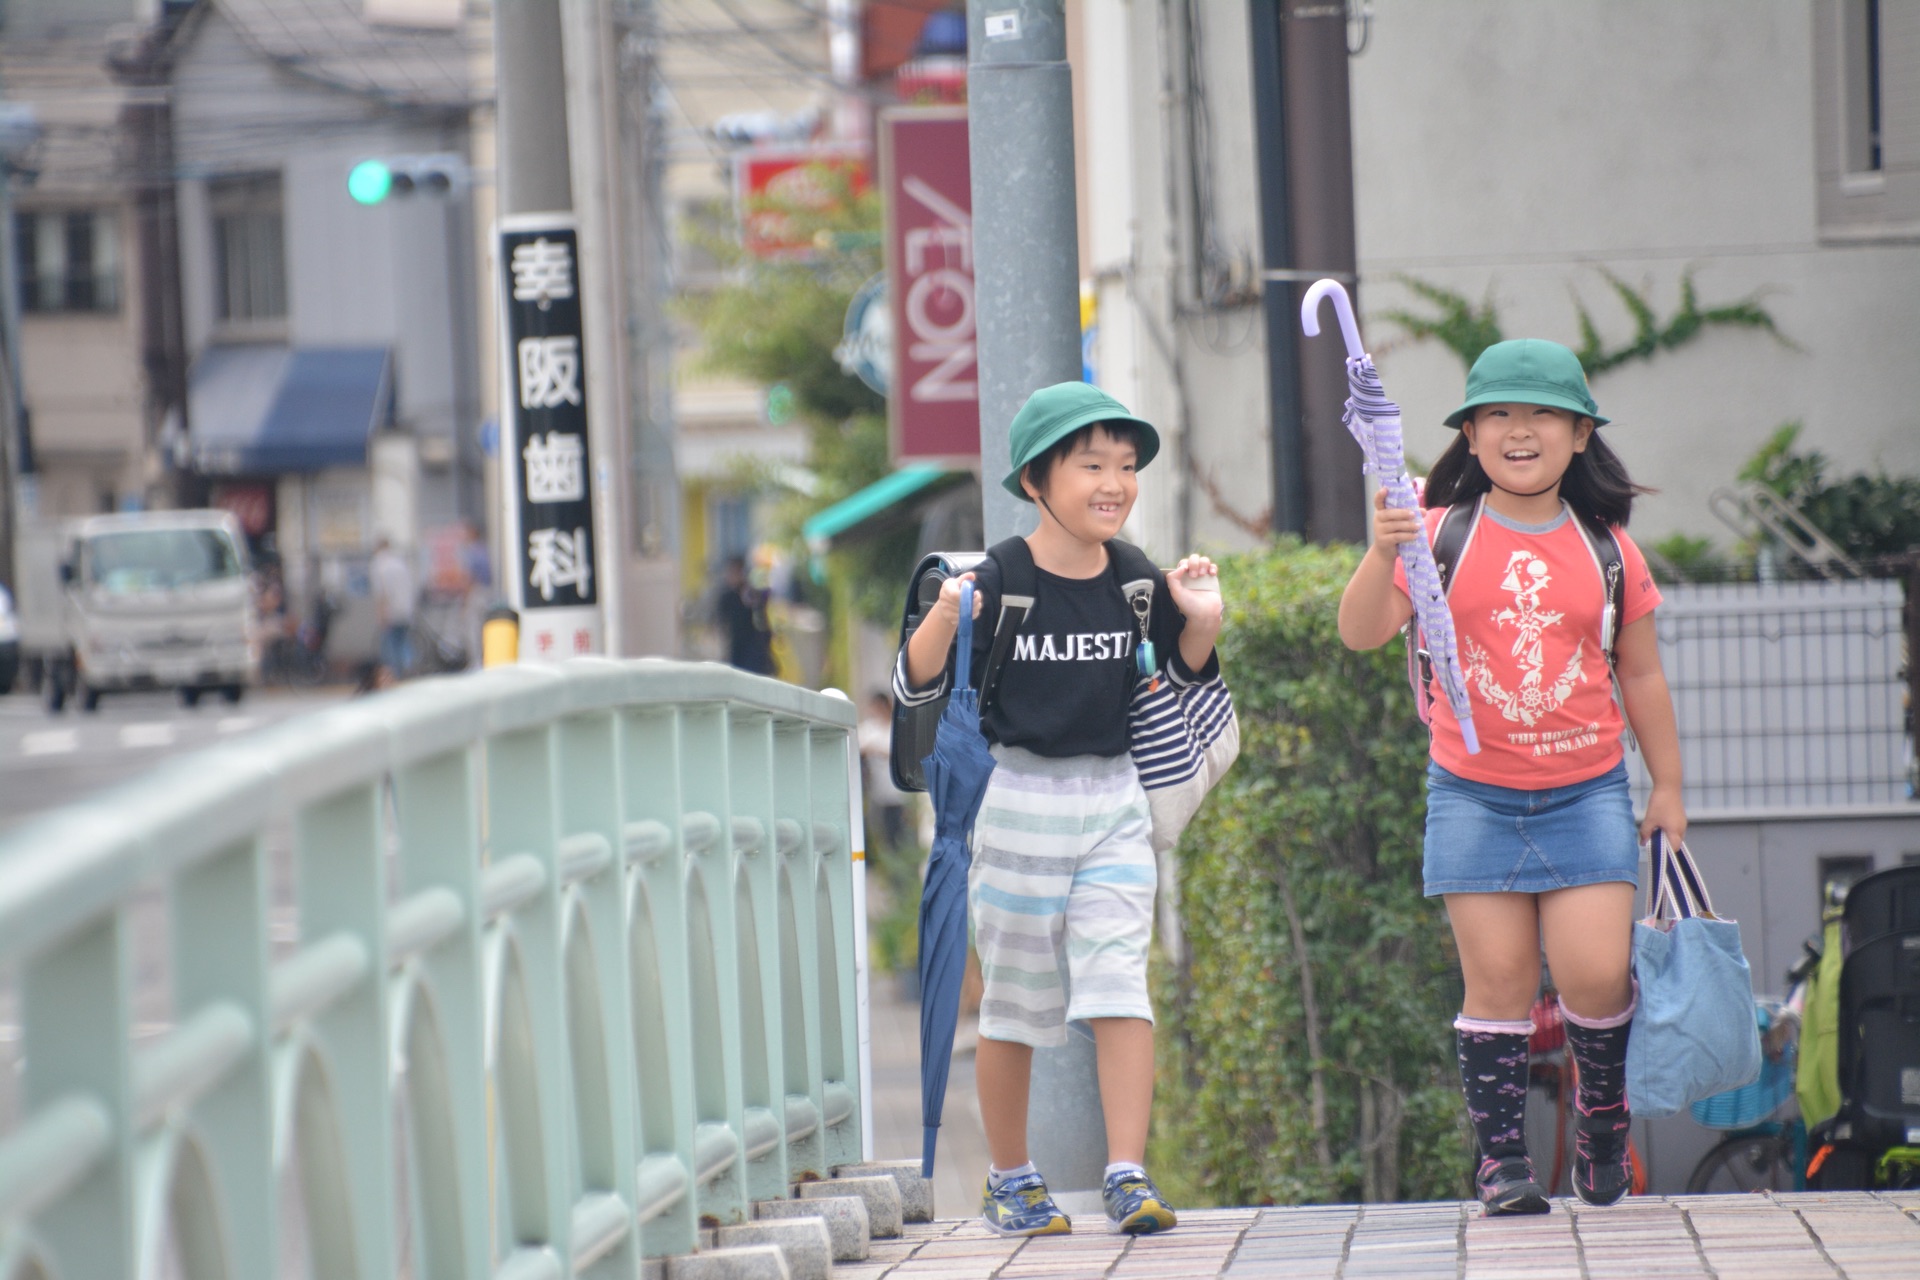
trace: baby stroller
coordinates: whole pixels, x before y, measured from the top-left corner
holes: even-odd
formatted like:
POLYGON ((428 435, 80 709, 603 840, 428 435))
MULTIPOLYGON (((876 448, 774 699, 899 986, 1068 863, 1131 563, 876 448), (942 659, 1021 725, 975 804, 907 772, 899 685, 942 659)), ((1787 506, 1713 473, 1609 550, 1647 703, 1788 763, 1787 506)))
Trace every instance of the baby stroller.
POLYGON ((1836 1059, 1839 1109, 1810 1132, 1809 1187, 1826 1190, 1920 1187, 1920 864, 1881 871, 1857 881, 1848 891, 1840 928, 1842 956, 1837 1007, 1836 1059))

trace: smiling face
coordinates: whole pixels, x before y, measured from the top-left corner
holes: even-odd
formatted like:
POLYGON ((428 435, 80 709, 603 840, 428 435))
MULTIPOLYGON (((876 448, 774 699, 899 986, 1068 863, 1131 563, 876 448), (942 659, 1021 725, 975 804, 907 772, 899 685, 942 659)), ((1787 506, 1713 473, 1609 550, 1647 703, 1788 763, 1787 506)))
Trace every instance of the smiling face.
POLYGON ((1479 406, 1462 426, 1470 449, 1495 486, 1514 494, 1532 495, 1550 490, 1563 478, 1575 453, 1584 452, 1593 428, 1591 419, 1558 408, 1520 403, 1500 403, 1479 406))
POLYGON ((1055 459, 1037 488, 1033 475, 1038 468, 1032 466, 1022 478, 1023 487, 1061 526, 1065 531, 1081 541, 1103 543, 1118 535, 1138 495, 1138 482, 1136 473, 1137 449, 1131 440, 1110 434, 1098 423, 1081 438, 1075 440, 1065 454, 1055 459))

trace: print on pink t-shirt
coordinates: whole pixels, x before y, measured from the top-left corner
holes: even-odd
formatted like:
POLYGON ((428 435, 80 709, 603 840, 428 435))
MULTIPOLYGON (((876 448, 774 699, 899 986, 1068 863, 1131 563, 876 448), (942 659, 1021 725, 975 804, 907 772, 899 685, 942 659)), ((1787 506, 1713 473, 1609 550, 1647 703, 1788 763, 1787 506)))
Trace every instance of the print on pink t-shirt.
MULTIPOLYGON (((1568 785, 1604 774, 1622 759, 1620 720, 1600 633, 1605 597, 1597 563, 1569 509, 1541 530, 1516 528, 1490 511, 1483 513, 1471 543, 1454 574, 1449 599, 1482 752, 1468 755, 1458 724, 1444 697, 1435 696, 1432 707, 1432 759, 1458 777, 1530 791, 1568 785)), ((1646 615, 1662 601, 1642 554, 1623 530, 1615 528, 1623 559, 1622 627, 1646 615)), ((1445 510, 1432 508, 1424 514, 1430 539, 1445 510)), ((1395 584, 1406 591, 1404 568, 1396 561, 1395 584)))

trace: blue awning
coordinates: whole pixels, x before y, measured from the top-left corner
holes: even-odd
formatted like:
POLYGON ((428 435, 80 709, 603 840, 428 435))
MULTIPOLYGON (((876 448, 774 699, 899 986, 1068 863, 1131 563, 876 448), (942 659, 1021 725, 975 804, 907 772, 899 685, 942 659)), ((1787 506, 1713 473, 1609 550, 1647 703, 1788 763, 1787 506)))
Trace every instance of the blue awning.
POLYGON ((392 419, 392 353, 385 347, 289 347, 272 344, 233 344, 209 346, 194 364, 188 383, 192 463, 199 472, 212 475, 267 475, 366 465, 369 436, 392 419))

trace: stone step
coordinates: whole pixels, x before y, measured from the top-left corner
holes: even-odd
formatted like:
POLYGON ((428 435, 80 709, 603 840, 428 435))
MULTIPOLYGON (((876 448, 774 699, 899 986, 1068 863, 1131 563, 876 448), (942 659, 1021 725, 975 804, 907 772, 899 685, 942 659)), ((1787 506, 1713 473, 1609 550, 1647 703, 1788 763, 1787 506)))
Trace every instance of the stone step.
POLYGON ((901 1235, 903 1210, 901 1191, 894 1178, 886 1175, 838 1178, 802 1184, 797 1191, 802 1202, 851 1196, 858 1196, 865 1204, 869 1234, 872 1239, 893 1239, 901 1235))
POLYGON ((783 1251, 777 1245, 764 1244, 739 1247, 726 1247, 668 1258, 665 1269, 667 1280, 794 1280, 783 1251))
POLYGON ((763 1220, 718 1228, 718 1243, 723 1248, 765 1245, 773 1245, 783 1252, 792 1280, 828 1280, 834 1260, 832 1238, 826 1222, 820 1217, 763 1220))
MULTIPOLYGON (((842 1196, 760 1201, 752 1206, 755 1221, 790 1220, 817 1220, 823 1222, 829 1235, 834 1262, 861 1262, 869 1256, 870 1234, 866 1200, 857 1195, 842 1196)), ((820 1186, 829 1184, 817 1183, 808 1185, 820 1186)))
POLYGON ((903 1222, 910 1224, 931 1223, 934 1219, 933 1183, 921 1173, 922 1165, 918 1159, 901 1160, 860 1162, 839 1166, 833 1170, 833 1179, 847 1179, 872 1176, 887 1176, 893 1178, 900 1192, 903 1222))

